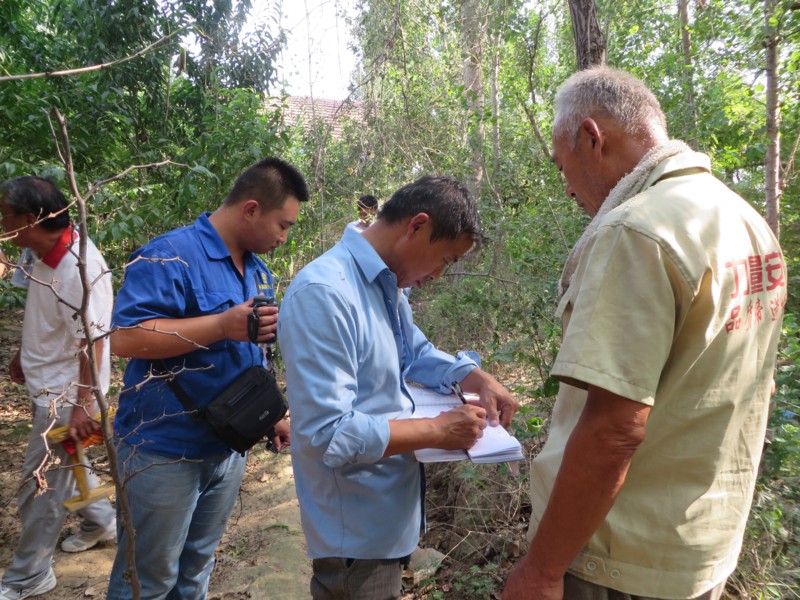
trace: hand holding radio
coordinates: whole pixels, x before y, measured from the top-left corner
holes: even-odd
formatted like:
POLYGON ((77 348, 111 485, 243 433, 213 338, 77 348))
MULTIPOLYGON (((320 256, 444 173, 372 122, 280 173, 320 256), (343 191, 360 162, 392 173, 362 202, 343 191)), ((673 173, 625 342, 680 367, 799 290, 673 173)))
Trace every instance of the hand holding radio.
MULTIPOLYGON (((259 329, 260 323, 259 308, 263 306, 277 306, 276 302, 274 297, 261 296, 260 295, 253 298, 252 312, 248 316, 248 337, 249 341, 256 344, 259 343, 259 329)), ((274 332, 271 337, 266 342, 269 347, 276 340, 274 332)))

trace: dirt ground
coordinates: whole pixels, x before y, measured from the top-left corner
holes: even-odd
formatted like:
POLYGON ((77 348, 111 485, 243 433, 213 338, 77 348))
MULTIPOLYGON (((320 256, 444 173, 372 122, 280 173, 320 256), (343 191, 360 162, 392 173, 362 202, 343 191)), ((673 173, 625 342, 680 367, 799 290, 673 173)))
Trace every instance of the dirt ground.
MULTIPOLYGON (((251 453, 239 500, 217 552, 217 564, 210 583, 209 598, 223 600, 282 597, 289 600, 307 598, 311 566, 306 556, 289 456, 269 453, 259 446, 251 453)), ((0 314, 0 451, 0 573, 10 563, 19 530, 15 495, 29 428, 30 412, 23 388, 12 383, 8 376, 7 363, 18 347, 21 325, 21 311, 3 310, 0 314)), ((36 597, 44 600, 71 600, 81 598, 104 598, 109 574, 116 550, 116 544, 102 543, 90 550, 75 555, 56 550, 54 568, 59 584, 52 592, 36 597)), ((76 517, 69 515, 62 531, 62 539, 76 531, 79 524, 76 517)))

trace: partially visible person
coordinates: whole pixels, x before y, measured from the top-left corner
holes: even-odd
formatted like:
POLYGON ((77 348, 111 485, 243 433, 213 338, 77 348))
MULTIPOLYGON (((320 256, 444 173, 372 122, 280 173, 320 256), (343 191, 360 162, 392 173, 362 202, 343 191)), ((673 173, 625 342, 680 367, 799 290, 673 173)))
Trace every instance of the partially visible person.
POLYGON ((552 158, 567 181, 566 191, 593 219, 567 260, 561 280, 563 341, 551 374, 561 381, 547 442, 531 466, 532 509, 529 550, 509 576, 503 600, 553 599, 588 600, 643 598, 719 599, 739 556, 764 440, 778 343, 786 296, 786 271, 780 246, 767 224, 751 206, 712 175, 709 158, 668 137, 664 115, 656 98, 638 78, 610 68, 598 67, 572 75, 557 92, 552 158))
POLYGON ((401 569, 418 543, 423 514, 421 468, 412 451, 423 448, 466 449, 472 446, 486 426, 508 426, 518 406, 512 395, 465 353, 452 356, 435 348, 415 325, 403 287, 420 287, 440 277, 447 266, 461 259, 482 237, 476 208, 463 184, 446 177, 425 177, 398 190, 383 207, 375 223, 362 233, 347 227, 340 243, 301 270, 287 290, 277 330, 285 363, 289 405, 292 412, 292 460, 308 554, 313 560, 312 596, 315 600, 332 599, 365 600, 398 598, 401 591, 401 569), (453 382, 480 396, 481 406, 465 405, 433 419, 409 419, 415 409, 406 379, 448 393, 453 382))
MULTIPOLYGON (((73 471, 62 467, 45 472, 46 490, 40 489, 35 473, 47 460, 48 452, 63 465, 69 459, 61 444, 48 449, 44 436, 50 428, 68 424, 71 438, 77 441, 94 433, 99 425, 91 418, 97 412, 87 345, 93 343, 102 391, 107 392, 110 380, 110 350, 103 336, 109 332, 113 299, 110 273, 102 256, 91 240, 87 240, 86 269, 91 289, 85 309, 92 331, 84 331, 78 312, 82 305, 83 289, 78 265, 79 233, 70 221, 67 200, 53 183, 37 177, 19 177, 4 182, 0 188, 3 229, 15 245, 29 249, 34 260, 29 272, 32 281, 27 296, 20 348, 9 365, 11 380, 25 386, 31 400, 32 424, 21 474, 21 485, 17 497, 21 528, 11 564, 4 571, 0 588, 0 600, 18 600, 43 594, 55 588, 57 581, 52 567, 54 553, 66 515, 64 502, 77 494, 73 471)), ((79 531, 62 542, 61 549, 67 552, 79 552, 116 538, 115 512, 109 501, 105 498, 79 511, 82 521, 79 531)), ((86 464, 89 485, 94 488, 98 481, 86 464)))
MULTIPOLYGON (((11 267, 11 283, 17 287, 27 289, 30 287, 30 277, 34 262, 36 262, 36 258, 30 248, 23 248, 18 260, 16 266, 11 267)), ((0 280, 5 275, 9 265, 8 259, 3 251, 0 249, 0 280)))
POLYGON ((378 199, 373 195, 366 194, 359 197, 356 206, 358 215, 358 219, 353 225, 357 230, 362 231, 371 225, 374 221, 378 211, 378 199))
MULTIPOLYGON (((193 224, 157 237, 132 255, 115 307, 111 345, 116 354, 129 358, 115 421, 119 462, 135 533, 135 566, 143 600, 200 600, 205 599, 217 547, 235 503, 245 469, 246 457, 230 449, 201 421, 188 413, 165 380, 152 375, 172 371, 174 380, 201 410, 250 366, 265 365, 265 349, 248 341, 247 322, 256 295, 274 296, 273 276, 257 254, 269 252, 284 243, 309 193, 299 170, 282 160, 269 157, 251 166, 239 176, 221 206, 215 212, 202 214, 193 224)), ((126 559, 127 534, 120 529, 120 544, 112 570, 107 597, 111 600, 127 600, 133 597, 126 559)), ((262 305, 259 309, 259 343, 274 339, 278 307, 262 305)), ((288 423, 282 420, 276 428, 275 446, 279 451, 290 443, 288 423)))
POLYGON ((30 286, 30 278, 35 260, 34 252, 29 248, 23 248, 12 275, 11 282, 17 287, 24 289, 28 289, 30 286))
MULTIPOLYGON (((30 248, 23 248, 17 261, 16 266, 12 267, 11 281, 14 286, 25 289, 29 288, 29 279, 32 268, 35 261, 35 256, 30 248)), ((9 265, 8 260, 5 254, 0 249, 0 278, 4 277, 9 265)))

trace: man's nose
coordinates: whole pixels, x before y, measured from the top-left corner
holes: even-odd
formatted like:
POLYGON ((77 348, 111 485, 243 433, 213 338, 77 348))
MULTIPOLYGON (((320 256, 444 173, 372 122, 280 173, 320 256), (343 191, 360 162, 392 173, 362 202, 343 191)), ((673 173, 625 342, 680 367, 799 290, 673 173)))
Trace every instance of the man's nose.
POLYGON ((446 266, 440 266, 440 267, 430 273, 427 278, 430 281, 434 281, 439 279, 442 275, 444 271, 445 267, 446 266))
POLYGON ((572 198, 576 198, 576 195, 574 191, 568 183, 565 190, 567 196, 572 198))

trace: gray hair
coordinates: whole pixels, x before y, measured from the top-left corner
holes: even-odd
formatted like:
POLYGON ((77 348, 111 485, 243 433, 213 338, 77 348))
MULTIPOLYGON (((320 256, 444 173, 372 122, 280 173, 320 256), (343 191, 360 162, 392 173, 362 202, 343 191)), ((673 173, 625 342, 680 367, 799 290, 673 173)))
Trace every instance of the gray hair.
POLYGON ((643 82, 628 73, 605 66, 598 66, 575 73, 566 80, 559 89, 555 98, 555 120, 553 126, 553 139, 567 135, 574 147, 581 124, 584 119, 600 115, 607 115, 614 119, 626 133, 633 135, 661 130, 665 133, 667 129, 665 116, 658 101, 643 82))

